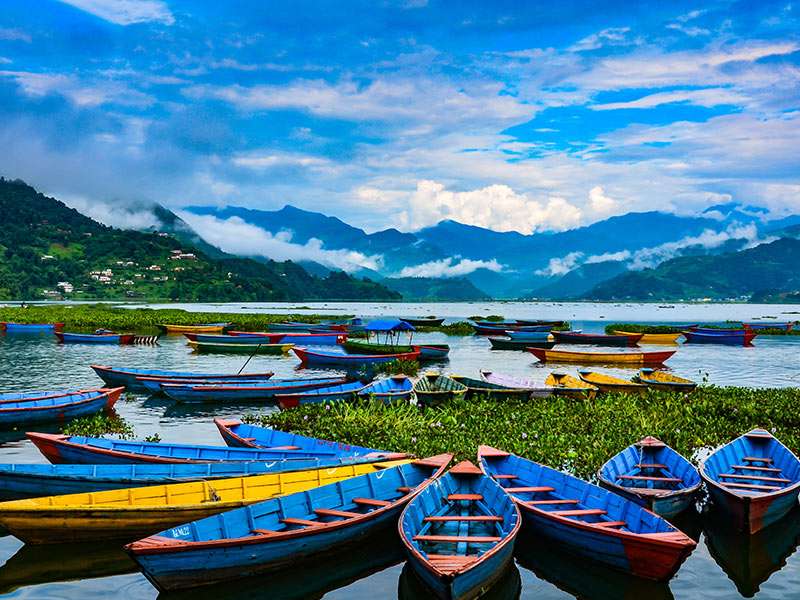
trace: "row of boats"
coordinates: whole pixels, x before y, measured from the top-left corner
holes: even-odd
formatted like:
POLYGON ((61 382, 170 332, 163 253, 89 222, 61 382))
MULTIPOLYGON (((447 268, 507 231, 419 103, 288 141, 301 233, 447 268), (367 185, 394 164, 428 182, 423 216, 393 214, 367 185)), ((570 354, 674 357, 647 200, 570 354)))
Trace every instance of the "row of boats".
POLYGON ((616 454, 598 470, 598 486, 509 452, 486 446, 478 448, 477 463, 461 462, 448 469, 453 457, 449 453, 417 460, 405 454, 310 438, 227 419, 214 420, 228 446, 206 446, 114 440, 38 433, 26 434, 53 465, 0 464, 0 525, 28 544, 119 540, 146 576, 160 591, 192 588, 267 573, 356 544, 374 531, 395 525, 411 567, 432 593, 441 598, 474 598, 505 574, 517 540, 547 540, 569 553, 640 578, 667 582, 693 550, 696 541, 666 520, 693 506, 704 483, 715 508, 727 519, 731 530, 755 533, 781 520, 797 503, 800 486, 800 461, 767 430, 755 429, 711 453, 698 468, 661 441, 649 436, 616 454))

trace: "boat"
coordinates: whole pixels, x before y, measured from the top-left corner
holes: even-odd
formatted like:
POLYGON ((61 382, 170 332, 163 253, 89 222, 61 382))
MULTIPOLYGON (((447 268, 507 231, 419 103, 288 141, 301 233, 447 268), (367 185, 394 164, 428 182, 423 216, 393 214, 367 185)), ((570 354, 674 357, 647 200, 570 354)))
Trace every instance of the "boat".
POLYGON ((123 334, 108 332, 98 332, 89 334, 62 332, 56 331, 55 334, 60 343, 112 344, 121 345, 129 345, 134 343, 135 334, 123 334))
POLYGON ((171 334, 200 333, 221 333, 226 329, 232 326, 232 323, 227 322, 225 323, 214 323, 190 325, 162 324, 157 325, 164 333, 171 334))
POLYGON ((279 344, 261 343, 254 344, 248 343, 221 343, 199 342, 189 340, 188 344, 195 352, 202 353, 229 353, 260 354, 279 355, 288 353, 295 345, 292 344, 277 343, 279 344))
POLYGON ((568 374, 560 372, 551 372, 545 380, 545 385, 551 389, 554 395, 581 400, 590 400, 595 398, 598 391, 598 387, 590 383, 586 383, 568 374))
POLYGON ((412 395, 413 389, 413 385, 410 379, 404 375, 394 375, 375 381, 368 385, 358 392, 358 397, 381 401, 386 404, 390 404, 408 402, 412 395))
POLYGON ((55 422, 62 422, 79 417, 91 415, 113 407, 125 389, 121 388, 100 388, 92 390, 79 391, 69 394, 60 394, 36 398, 28 398, 17 400, 4 399, 0 404, 0 427, 7 428, 34 423, 55 422))
POLYGON ((357 398, 371 398, 380 400, 387 404, 410 399, 413 387, 408 377, 401 375, 390 377, 366 384, 358 381, 337 386, 317 389, 304 392, 284 394, 279 394, 274 397, 282 410, 291 409, 303 404, 353 400, 357 398))
POLYGON ((514 323, 508 324, 503 323, 497 324, 491 324, 475 323, 471 325, 475 331, 476 335, 505 335, 507 331, 540 332, 546 332, 550 331, 550 326, 534 325, 529 326, 525 325, 519 325, 514 323))
POLYGON ((763 429, 754 429, 714 451, 701 465, 700 472, 715 507, 727 516, 731 526, 734 530, 755 533, 777 521, 797 505, 800 486, 800 460, 769 432, 763 429))
MULTIPOLYGON (((157 443, 128 440, 120 440, 30 432, 25 434, 52 464, 97 464, 192 463, 233 462, 260 461, 271 462, 277 460, 293 458, 317 458, 321 460, 349 458, 351 462, 358 461, 334 447, 313 449, 259 448, 232 448, 224 446, 213 446, 186 444, 157 443)), ((378 455, 361 457, 368 460, 377 460, 397 457, 392 453, 382 453, 378 455)))
POLYGON ((693 391, 697 386, 696 382, 678 376, 664 370, 659 370, 648 368, 643 368, 633 379, 636 381, 658 390, 666 391, 689 392, 693 391))
POLYGON ((240 384, 255 386, 262 386, 277 385, 277 380, 272 380, 270 377, 254 379, 245 378, 237 379, 188 379, 172 378, 150 377, 139 377, 137 380, 141 391, 148 393, 152 396, 165 395, 162 388, 164 384, 176 386, 182 385, 193 386, 212 386, 240 384))
POLYGON ((476 379, 463 376, 451 375, 451 378, 467 387, 465 398, 471 399, 480 397, 491 400, 527 400, 531 398, 533 392, 528 388, 523 387, 519 388, 509 387, 498 383, 494 383, 481 379, 476 379))
POLYGON ((622 346, 633 347, 637 345, 643 334, 610 335, 598 334, 587 334, 571 331, 553 331, 552 334, 558 343, 575 344, 586 344, 608 346, 622 346))
POLYGON ((491 336, 487 338, 490 342, 492 350, 503 350, 524 351, 528 348, 532 347, 546 349, 552 349, 556 343, 555 341, 539 341, 517 340, 509 338, 491 336))
MULTIPOLYGON (((325 345, 335 345, 343 343, 348 338, 348 334, 336 331, 323 333, 293 332, 279 332, 273 333, 229 331, 227 336, 248 338, 259 337, 265 337, 269 339, 271 343, 287 343, 303 345, 312 345, 316 346, 325 345)), ((198 341, 208 341, 203 338, 198 341)))
POLYGON ((683 332, 686 342, 692 344, 720 344, 740 346, 751 346, 753 341, 757 335, 754 331, 742 330, 741 332, 723 333, 712 333, 693 330, 688 330, 683 332))
POLYGON ((273 499, 166 530, 128 545, 126 549, 152 584, 162 592, 213 584, 281 570, 302 560, 313 560, 335 550, 357 544, 371 533, 395 522, 405 505, 443 473, 452 455, 441 455, 412 462, 277 499, 273 499))
POLYGON ((312 351, 306 348, 294 347, 292 350, 300 360, 303 365, 344 367, 358 367, 362 365, 378 364, 396 361, 397 360, 409 360, 414 361, 419 359, 420 354, 419 350, 405 353, 385 354, 347 354, 334 352, 320 351, 312 351))
POLYGON ((700 476, 696 469, 689 461, 656 437, 648 436, 638 442, 624 449, 602 465, 598 472, 598 481, 600 485, 647 508, 653 512, 667 518, 672 518, 693 506, 702 483, 700 476))
MULTIPOLYGON (((520 571, 513 562, 499 576, 489 589, 480 597, 489 600, 519 600, 522 596, 522 584, 520 571)), ((429 586, 425 584, 415 572, 408 561, 405 561, 398 580, 397 600, 417 600, 431 597, 431 592, 429 586)))
MULTIPOLYGON (((675 345, 682 334, 679 330, 673 333, 643 333, 638 343, 641 344, 658 344, 675 345)), ((639 335, 635 333, 619 330, 615 330, 611 332, 615 335, 624 335, 628 336, 633 335, 639 335)))
POLYGON ((742 334, 746 333, 746 329, 743 327, 739 328, 705 327, 697 325, 693 325, 685 328, 687 330, 705 334, 720 335, 725 335, 742 334))
POLYGON ((433 316, 428 317, 402 317, 401 320, 406 322, 416 327, 438 327, 443 325, 445 318, 441 318, 433 316))
POLYGON ((553 388, 540 385, 529 379, 514 377, 493 372, 494 371, 480 370, 480 376, 483 381, 494 384, 498 384, 509 388, 520 389, 524 389, 529 392, 531 398, 542 398, 551 396, 553 393, 553 388))
POLYGON ((595 386, 602 392, 606 393, 610 392, 642 394, 647 392, 647 386, 642 383, 615 377, 607 374, 594 371, 584 370, 579 370, 579 377, 584 382, 595 386))
POLYGON ((102 365, 90 365, 96 374, 108 385, 112 387, 124 386, 130 391, 141 391, 150 390, 141 381, 142 377, 149 380, 157 379, 161 381, 172 380, 180 380, 184 383, 188 380, 201 380, 206 381, 211 380, 228 381, 261 379, 266 380, 273 376, 273 372, 231 374, 219 373, 205 373, 137 368, 118 368, 102 365))
POLYGON ((514 543, 521 526, 521 517, 514 502, 496 481, 484 475, 480 469, 468 461, 462 461, 429 485, 407 504, 399 519, 398 530, 411 566, 437 598, 444 600, 457 600, 477 598, 490 588, 505 572, 513 562, 514 543))
POLYGON ((766 322, 759 323, 751 322, 744 322, 742 326, 746 329, 749 329, 757 331, 764 330, 781 330, 787 332, 787 333, 792 331, 795 323, 791 322, 786 322, 780 323, 776 322, 772 323, 766 322))
POLYGON ((28 323, 6 322, 0 322, 0 331, 4 331, 7 333, 33 333, 48 332, 50 333, 63 330, 64 323, 28 323))
POLYGON ((197 463, 154 464, 0 464, 0 499, 7 500, 90 492, 194 481, 210 481, 219 479, 340 466, 357 462, 350 458, 338 458, 324 459, 308 457, 264 461, 197 463))
POLYGON ((275 396, 279 394, 292 393, 345 384, 352 380, 346 376, 303 378, 291 379, 273 379, 257 381, 213 382, 194 382, 182 383, 164 382, 159 384, 161 393, 170 398, 179 402, 190 403, 221 402, 274 402, 275 396))
POLYGON ((268 332, 287 333, 299 332, 312 333, 318 333, 343 332, 347 329, 346 325, 338 324, 304 323, 294 322, 284 322, 282 323, 273 323, 267 324, 265 328, 268 332))
POLYGON ((410 462, 407 460, 354 464, 293 472, 283 472, 215 480, 181 483, 17 500, 0 503, 0 525, 13 535, 28 544, 45 544, 119 539, 130 541, 149 535, 159 530, 263 501, 273 497, 307 491, 324 485, 410 462))
POLYGON ((412 344, 397 345, 357 340, 348 340, 341 343, 347 353, 375 355, 375 354, 381 354, 413 353, 419 350, 419 360, 435 360, 447 358, 450 348, 447 344, 412 344))
POLYGON ((417 400, 417 404, 423 406, 431 406, 464 397, 467 391, 467 387, 463 384, 447 376, 435 373, 425 373, 416 381, 413 388, 417 400))
POLYGON ((523 331, 507 330, 505 333, 506 336, 515 341, 538 342, 547 342, 554 341, 554 337, 550 330, 536 331, 523 331))
POLYGON ((616 364, 634 366, 638 366, 650 364, 661 364, 671 357, 676 351, 648 352, 587 352, 538 349, 532 347, 527 350, 534 355, 539 361, 546 362, 588 364, 616 364))
POLYGON ((540 327, 559 328, 567 326, 567 322, 562 320, 528 320, 516 319, 512 322, 519 326, 534 327, 540 327))
POLYGON ((614 493, 567 474, 504 451, 481 445, 477 451, 480 465, 485 474, 497 480, 514 499, 523 517, 523 527, 519 539, 543 539, 577 556, 598 562, 633 576, 659 581, 668 581, 694 549, 697 543, 667 521, 641 506, 614 493))

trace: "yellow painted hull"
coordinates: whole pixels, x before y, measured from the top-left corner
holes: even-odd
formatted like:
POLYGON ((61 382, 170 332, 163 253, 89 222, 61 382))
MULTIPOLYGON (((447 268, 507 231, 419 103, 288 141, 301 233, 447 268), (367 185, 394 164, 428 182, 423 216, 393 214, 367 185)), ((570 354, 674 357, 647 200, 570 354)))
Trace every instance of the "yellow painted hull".
POLYGON ((173 325, 165 324, 161 326, 165 329, 166 333, 172 334, 195 333, 222 333, 225 327, 224 325, 208 325, 202 326, 180 325, 173 325))
POLYGON ((580 373, 580 377, 583 382, 596 386, 602 392, 606 393, 610 392, 631 393, 643 394, 647 392, 647 386, 634 382, 595 372, 580 373))
MULTIPOLYGON (((669 333, 657 334, 651 333, 647 334, 643 334, 638 343, 641 344, 654 344, 673 345, 677 345, 677 340, 683 334, 679 333, 669 333)), ((630 332, 617 331, 612 332, 618 335, 638 335, 630 332)))
POLYGON ((582 400, 590 399, 594 399, 598 390, 596 386, 582 382, 578 379, 570 375, 564 374, 552 373, 545 379, 545 385, 552 388, 555 395, 565 397, 582 400))
POLYGON ((621 352, 617 353, 593 352, 575 352, 556 350, 542 350, 546 362, 584 364, 617 364, 633 366, 640 366, 648 363, 643 353, 625 353, 621 352))
POLYGON ((304 491, 345 479, 409 462, 405 460, 389 461, 218 480, 134 488, 28 499, 0 503, 0 524, 16 537, 28 543, 39 544, 119 539, 134 540, 180 524, 275 497, 304 491))

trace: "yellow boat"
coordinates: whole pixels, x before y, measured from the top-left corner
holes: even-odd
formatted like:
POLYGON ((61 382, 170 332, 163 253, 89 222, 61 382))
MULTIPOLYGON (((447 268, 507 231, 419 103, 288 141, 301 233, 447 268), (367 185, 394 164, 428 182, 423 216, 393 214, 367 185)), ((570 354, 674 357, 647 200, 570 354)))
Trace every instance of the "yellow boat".
POLYGON ((231 323, 213 323, 215 324, 199 325, 186 325, 164 324, 157 325, 166 333, 171 334, 198 333, 223 333, 224 329, 232 325, 231 323))
POLYGON ((0 503, 0 525, 25 543, 40 544, 105 540, 135 540, 177 525, 279 496, 303 491, 360 475, 407 463, 410 459, 357 464, 326 468, 206 481, 34 498, 0 503))
POLYGON ((647 369, 642 369, 637 376, 634 377, 635 380, 654 389, 666 391, 691 392, 697 387, 697 383, 688 379, 680 377, 669 372, 661 370, 647 369))
POLYGON ((617 364, 625 366, 631 366, 656 365, 661 364, 671 357, 675 352, 674 350, 655 352, 594 352, 551 350, 531 347, 526 350, 543 362, 589 364, 617 364))
MULTIPOLYGON (((679 331, 674 333, 644 333, 638 343, 641 344, 654 344, 677 345, 677 340, 682 335, 679 331)), ((631 332, 616 331, 611 332, 616 335, 639 335, 631 332)))
POLYGON ((553 372, 545 379, 545 385, 553 389, 553 394, 560 396, 583 400, 588 399, 594 399, 598 390, 596 386, 585 383, 570 375, 558 372, 553 372))
POLYGON ((612 392, 635 393, 641 394, 647 392, 647 386, 643 384, 611 376, 607 374, 584 370, 579 371, 580 379, 584 382, 596 386, 602 392, 612 392))

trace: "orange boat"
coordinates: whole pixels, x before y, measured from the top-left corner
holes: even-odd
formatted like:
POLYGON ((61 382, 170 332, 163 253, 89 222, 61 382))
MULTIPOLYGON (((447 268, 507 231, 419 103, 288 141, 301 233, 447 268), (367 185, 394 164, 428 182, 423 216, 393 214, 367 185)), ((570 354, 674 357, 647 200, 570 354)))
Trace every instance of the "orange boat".
POLYGON ((662 364, 673 355, 676 351, 648 352, 594 352, 551 350, 530 347, 526 349, 542 362, 585 364, 616 364, 629 366, 654 365, 662 364))

